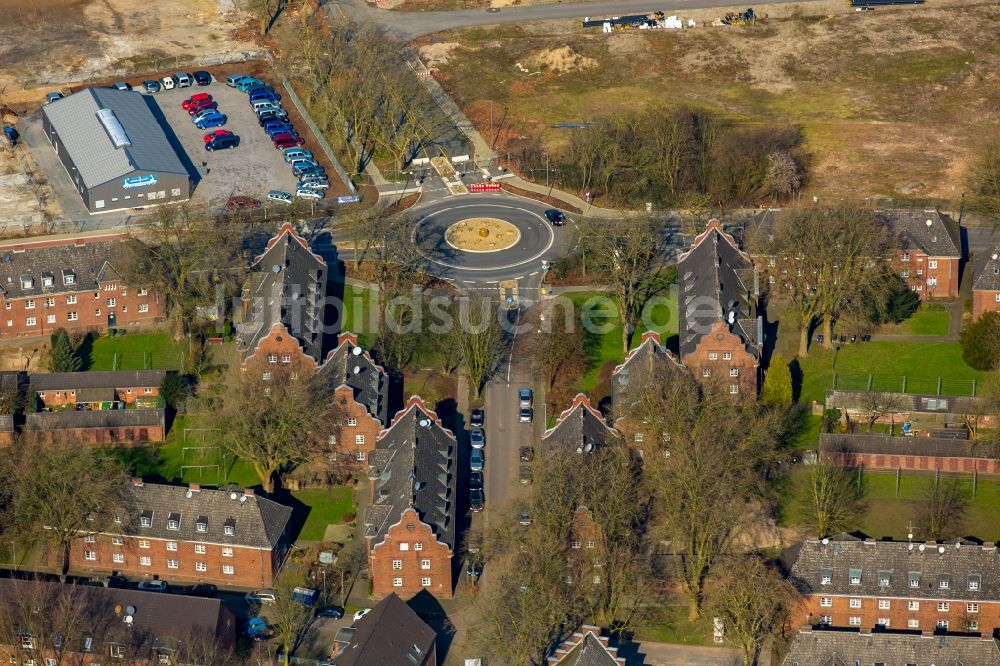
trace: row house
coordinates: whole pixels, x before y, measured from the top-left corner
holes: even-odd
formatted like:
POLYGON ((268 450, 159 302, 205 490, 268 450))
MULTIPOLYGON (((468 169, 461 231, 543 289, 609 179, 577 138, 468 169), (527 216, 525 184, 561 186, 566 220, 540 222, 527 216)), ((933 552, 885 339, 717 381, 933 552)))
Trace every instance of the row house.
POLYGON ((975 474, 1000 474, 1000 459, 986 456, 975 440, 934 437, 901 437, 885 435, 844 434, 820 433, 819 456, 821 460, 831 461, 839 465, 854 468, 896 470, 930 471, 975 474))
POLYGON ((141 284, 129 285, 120 270, 129 262, 126 234, 120 233, 92 237, 64 238, 56 240, 30 240, 0 247, 0 337, 37 336, 48 335, 58 328, 74 331, 89 331, 115 327, 128 327, 151 323, 162 315, 163 303, 159 293, 141 284))
POLYGON ((390 593, 351 627, 345 627, 337 631, 330 655, 335 666, 403 665, 416 666, 437 666, 438 660, 436 649, 436 632, 429 626, 395 593, 390 593))
POLYGON ((709 221, 704 232, 695 238, 690 249, 680 255, 677 262, 679 301, 679 341, 680 361, 704 384, 719 386, 735 397, 753 399, 757 393, 764 336, 763 319, 758 310, 759 284, 758 275, 749 255, 740 250, 734 238, 723 231, 721 223, 714 219, 709 221))
POLYGON ((138 666, 168 665, 203 666, 213 663, 213 657, 231 651, 236 641, 236 620, 221 600, 124 589, 95 587, 45 581, 0 578, 0 661, 21 666, 54 666, 59 663, 80 666, 122 663, 138 666))
POLYGON ((64 441, 68 439, 84 444, 122 446, 164 442, 167 433, 166 412, 163 408, 149 409, 113 409, 74 411, 47 411, 25 414, 23 431, 47 441, 64 441))
POLYGON ((790 579, 802 593, 802 602, 793 617, 793 626, 805 623, 815 626, 941 631, 978 632, 989 634, 1000 628, 1000 555, 993 543, 980 544, 962 540, 940 543, 902 542, 859 538, 844 534, 833 537, 805 540, 790 571, 790 579))
POLYGON ((631 416, 627 415, 632 407, 639 403, 650 386, 657 386, 670 380, 670 373, 686 371, 684 367, 670 351, 662 344, 659 333, 647 330, 643 335, 640 343, 630 351, 622 363, 614 368, 611 379, 611 398, 616 412, 626 416, 619 416, 614 422, 614 428, 636 448, 646 448, 644 444, 654 444, 656 440, 665 441, 665 434, 652 432, 650 426, 631 416))
POLYGON ((588 453, 602 447, 615 446, 622 444, 621 434, 609 425, 599 410, 591 405, 589 398, 585 394, 581 393, 576 395, 572 404, 561 412, 555 424, 543 432, 541 440, 542 444, 559 446, 582 453, 588 453))
POLYGON ((936 634, 930 631, 914 632, 855 630, 838 630, 823 628, 804 627, 794 635, 785 658, 781 662, 782 666, 955 666, 1000 665, 1000 644, 990 635, 952 635, 936 634))
POLYGON ((987 312, 1000 312, 1000 247, 995 247, 989 252, 984 253, 983 257, 976 255, 973 262, 972 311, 973 321, 977 321, 987 312))
POLYGON ((197 484, 182 486, 148 483, 136 478, 131 485, 133 509, 138 515, 120 517, 119 522, 132 528, 118 533, 98 533, 81 536, 71 543, 70 566, 74 571, 115 572, 132 577, 182 582, 203 582, 222 586, 246 588, 269 587, 281 566, 293 540, 288 532, 292 509, 268 499, 256 495, 252 489, 203 489, 197 484))
POLYGON ((404 409, 395 415, 391 426, 379 434, 375 449, 369 456, 369 477, 371 485, 371 503, 365 510, 365 538, 368 555, 368 569, 374 598, 381 598, 391 593, 409 598, 424 590, 438 597, 450 598, 453 594, 452 559, 455 551, 457 524, 457 439, 451 431, 443 427, 439 418, 419 397, 411 397, 404 409))
POLYGON ((124 406, 132 406, 142 408, 154 408, 159 406, 159 390, 168 372, 160 370, 144 370, 140 371, 116 371, 45 373, 32 374, 29 378, 29 394, 35 398, 35 404, 42 410, 71 406, 76 409, 117 409, 124 406))

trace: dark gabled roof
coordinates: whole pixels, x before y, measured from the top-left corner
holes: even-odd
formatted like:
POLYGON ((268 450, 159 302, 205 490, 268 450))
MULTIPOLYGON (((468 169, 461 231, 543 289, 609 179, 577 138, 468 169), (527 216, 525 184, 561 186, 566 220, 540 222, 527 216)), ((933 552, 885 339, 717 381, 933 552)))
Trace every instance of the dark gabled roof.
POLYGON ((353 391, 355 400, 366 408, 370 415, 377 419, 385 426, 388 420, 388 381, 384 369, 373 360, 367 351, 358 346, 356 336, 350 333, 342 333, 337 347, 329 352, 325 361, 318 371, 319 376, 325 381, 331 391, 342 385, 349 386, 353 391))
POLYGON ((318 362, 322 360, 323 312, 327 282, 326 264, 324 259, 310 250, 307 242, 297 234, 291 224, 286 223, 268 243, 263 253, 255 259, 251 266, 251 274, 243 288, 243 298, 250 311, 244 313, 245 320, 238 325, 239 346, 245 357, 253 353, 259 340, 268 334, 273 326, 280 324, 298 340, 304 352, 318 362))
POLYGON ((974 261, 974 274, 973 291, 1000 291, 1000 245, 989 251, 984 252, 975 256, 974 261))
POLYGON ((132 489, 135 500, 135 508, 140 515, 151 517, 151 527, 143 527, 137 519, 136 536, 143 537, 242 546, 270 550, 280 542, 293 510, 266 498, 237 489, 205 489, 193 490, 186 486, 133 482, 132 489), (178 529, 168 529, 168 519, 178 519, 178 529), (199 532, 196 525, 204 519, 208 526, 205 532, 199 532), (234 525, 234 532, 231 536, 224 532, 227 524, 234 525))
MULTIPOLYGON (((546 662, 547 666, 622 666, 627 661, 617 655, 617 648, 608 646, 608 639, 600 635, 599 627, 585 625, 560 644, 548 658, 546 662)), ((636 666, 640 665, 641 661, 636 661, 636 666)))
POLYGON ((90 388, 159 388, 168 372, 161 370, 143 370, 141 371, 105 371, 85 372, 45 373, 31 374, 29 380, 29 387, 32 392, 76 390, 90 388))
POLYGON ((26 417, 26 429, 45 431, 65 429, 132 427, 165 427, 165 410, 161 408, 149 409, 75 410, 28 413, 26 417))
POLYGON ((910 664, 949 666, 975 666, 1000 664, 1000 647, 992 637, 973 635, 934 635, 911 632, 878 632, 864 633, 854 630, 801 629, 794 637, 781 666, 853 666, 858 663, 863 664, 883 663, 887 666, 903 666, 910 664))
POLYGON ((756 313, 755 300, 758 288, 756 274, 750 258, 738 248, 734 239, 723 231, 720 222, 711 219, 703 233, 696 238, 691 248, 679 256, 677 265, 680 306, 679 320, 680 355, 682 359, 696 349, 703 336, 709 333, 713 325, 720 321, 728 321, 730 330, 741 338, 748 352, 758 358, 761 333, 760 319, 756 313))
POLYGON ((620 409, 626 407, 620 402, 628 399, 628 395, 634 391, 643 391, 657 375, 656 369, 664 364, 671 364, 680 370, 684 368, 671 353, 661 343, 659 334, 654 331, 648 331, 643 334, 641 343, 631 350, 621 364, 616 366, 612 374, 612 402, 620 409))
POLYGON ((31 242, 22 244, 10 249, 0 248, 0 288, 8 298, 41 297, 52 295, 98 290, 100 281, 117 281, 123 278, 114 268, 114 263, 122 263, 126 260, 127 252, 124 235, 114 235, 112 239, 91 240, 69 238, 57 243, 47 242, 31 242), (21 277, 31 278, 30 287, 25 287, 21 277), (51 277, 52 286, 45 286, 45 281, 51 277))
POLYGON ((915 437, 899 437, 884 435, 856 435, 821 433, 819 447, 821 453, 837 453, 906 456, 917 456, 975 458, 987 459, 989 457, 976 449, 976 442, 972 440, 959 440, 947 438, 915 437))
POLYGON ((804 542, 791 569, 790 580, 805 594, 820 595, 883 596, 902 598, 983 601, 1000 601, 1000 556, 994 544, 980 545, 965 541, 953 541, 940 544, 932 543, 865 540, 845 534, 822 540, 811 539, 804 542), (861 576, 860 584, 851 584, 852 570, 861 576), (917 586, 910 586, 911 573, 916 576, 917 586), (886 576, 890 579, 888 586, 880 584, 886 576), (976 581, 976 589, 970 589, 969 580, 976 581), (831 582, 822 584, 823 576, 829 576, 831 582), (949 580, 947 587, 941 587, 941 580, 949 580))
POLYGON ((456 517, 457 441, 452 432, 442 426, 436 414, 427 407, 419 397, 411 397, 406 407, 396 414, 390 427, 379 434, 375 450, 369 455, 370 475, 375 481, 375 500, 365 513, 366 537, 371 538, 373 546, 381 542, 389 526, 398 520, 404 510, 412 505, 422 520, 433 527, 438 540, 454 550, 456 541, 456 517))
POLYGON ((335 660, 336 666, 372 666, 377 665, 422 666, 426 664, 437 666, 426 660, 434 648, 436 632, 421 620, 419 616, 393 592, 380 602, 355 625, 356 630, 350 640, 335 660))
POLYGON ((555 425, 544 432, 542 442, 549 444, 560 444, 575 449, 579 448, 611 446, 621 444, 621 436, 616 430, 609 426, 601 413, 591 405, 587 396, 581 393, 576 396, 572 405, 561 413, 555 425))
POLYGON ((900 248, 920 250, 930 257, 961 258, 961 244, 958 225, 937 210, 905 209, 876 210, 876 216, 888 224, 900 240, 900 248))
MULTIPOLYGON (((891 410, 895 413, 903 413, 954 414, 958 415, 982 413, 985 402, 981 397, 909 393, 882 392, 884 396, 891 398, 897 407, 891 410)), ((866 402, 869 396, 867 391, 828 390, 826 394, 826 402, 827 406, 841 409, 867 411, 866 402)))

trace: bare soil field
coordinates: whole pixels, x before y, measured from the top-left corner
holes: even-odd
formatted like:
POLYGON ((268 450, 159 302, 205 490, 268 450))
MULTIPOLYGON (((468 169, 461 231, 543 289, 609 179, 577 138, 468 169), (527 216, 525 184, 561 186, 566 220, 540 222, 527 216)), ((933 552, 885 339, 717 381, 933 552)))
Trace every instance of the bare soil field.
POLYGON ((970 156, 986 137, 999 134, 1000 104, 1000 4, 981 1, 938 0, 920 7, 881 8, 873 12, 852 12, 841 2, 764 6, 770 19, 749 27, 711 27, 710 22, 727 10, 699 10, 681 14, 698 22, 698 27, 681 31, 643 30, 609 33, 583 29, 577 20, 454 31, 418 41, 418 46, 439 43, 435 75, 485 135, 489 132, 491 111, 498 152, 518 151, 538 140, 538 154, 564 150, 574 129, 552 125, 582 123, 613 111, 648 104, 682 104, 711 109, 736 122, 801 125, 811 161, 804 194, 828 200, 890 197, 897 199, 959 201, 970 156), (575 66, 543 66, 555 53, 575 66))

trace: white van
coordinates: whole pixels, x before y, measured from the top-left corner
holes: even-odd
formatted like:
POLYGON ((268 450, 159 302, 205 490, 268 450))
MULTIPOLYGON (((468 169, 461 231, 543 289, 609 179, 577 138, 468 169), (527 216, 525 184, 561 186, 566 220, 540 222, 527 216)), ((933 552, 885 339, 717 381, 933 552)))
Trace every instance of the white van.
POLYGON ((176 82, 172 76, 167 75, 161 79, 161 83, 164 90, 170 90, 176 88, 176 82))

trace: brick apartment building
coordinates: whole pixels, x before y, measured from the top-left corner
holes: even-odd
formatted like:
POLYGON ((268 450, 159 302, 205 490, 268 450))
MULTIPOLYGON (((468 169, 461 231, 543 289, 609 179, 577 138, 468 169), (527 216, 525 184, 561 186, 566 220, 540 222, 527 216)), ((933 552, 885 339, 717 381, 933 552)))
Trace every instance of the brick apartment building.
MULTIPOLYGON (((641 342, 631 350, 622 363, 613 370, 611 380, 611 391, 612 403, 619 414, 625 413, 628 407, 635 405, 650 387, 669 380, 671 371, 686 371, 684 367, 662 343, 659 334, 654 331, 648 331, 643 334, 641 342)), ((652 432, 649 426, 630 416, 620 416, 614 422, 614 428, 621 433, 625 440, 640 449, 644 442, 653 443, 659 437, 662 441, 662 434, 652 432)))
POLYGON ((690 249, 680 255, 677 264, 679 295, 679 340, 680 360, 703 383, 719 386, 731 395, 743 398, 755 398, 757 393, 763 337, 763 320, 757 309, 759 283, 756 270, 748 255, 740 250, 732 236, 724 232, 719 220, 709 220, 704 232, 695 238, 690 249))
POLYGON ((236 620, 221 600, 124 589, 93 587, 46 581, 0 578, 0 624, 4 630, 0 635, 0 661, 23 666, 51 666, 57 664, 77 666, 99 666, 110 662, 139 666, 212 664, 212 656, 227 652, 236 643, 236 620))
POLYGON ((1000 312, 1000 247, 996 247, 981 256, 977 254, 974 259, 973 268, 974 279, 972 289, 972 315, 973 321, 978 321, 985 312, 1000 312))
POLYGON ((72 405, 79 409, 116 409, 123 405, 151 408, 158 407, 160 387, 168 372, 159 370, 137 371, 76 372, 60 373, 37 373, 29 376, 29 394, 35 397, 40 408, 49 409, 72 405))
POLYGON ((1000 644, 990 635, 944 635, 926 631, 919 632, 873 631, 863 629, 852 631, 818 628, 804 628, 796 632, 781 666, 849 666, 853 665, 914 666, 964 666, 1000 664, 1000 644))
POLYGON ((997 575, 1000 556, 994 543, 979 544, 962 540, 940 543, 881 541, 862 539, 845 534, 819 540, 812 539, 804 541, 790 572, 790 579, 802 593, 802 602, 792 618, 793 627, 801 624, 868 629, 977 632, 989 634, 1000 628, 1000 579, 997 575))
POLYGON ((75 571, 116 572, 132 577, 161 579, 173 582, 202 582, 241 588, 270 587, 293 541, 287 531, 292 509, 257 495, 251 490, 202 489, 196 484, 181 486, 147 483, 137 478, 132 485, 136 515, 128 518, 135 526, 130 534, 99 533, 75 539, 71 545, 70 568, 75 571))
POLYGON ((393 592, 406 599, 424 590, 438 597, 450 598, 453 594, 452 563, 456 540, 456 517, 457 441, 453 433, 442 426, 439 417, 418 397, 411 397, 404 409, 395 415, 391 426, 380 434, 375 449, 369 456, 372 501, 365 513, 365 536, 369 557, 369 572, 374 597, 381 598, 393 592))
POLYGON ((573 403, 561 413, 553 427, 544 431, 541 439, 542 445, 559 445, 580 452, 589 452, 601 447, 621 445, 622 435, 609 425, 599 410, 592 406, 588 397, 581 392, 574 399, 573 403))
POLYGON ((893 209, 875 212, 877 219, 886 223, 895 234, 898 240, 897 256, 892 257, 890 263, 911 288, 924 300, 952 300, 958 298, 961 262, 962 258, 959 224, 937 210, 893 209))
POLYGON ((569 535, 570 539, 570 565, 573 577, 582 585, 590 584, 599 585, 603 582, 603 559, 606 553, 604 531, 596 522, 592 513, 588 507, 581 505, 575 510, 571 520, 569 535))
POLYGON ((0 248, 0 337, 37 336, 49 335, 58 328, 74 331, 102 330, 111 327, 127 327, 151 323, 161 315, 162 299, 156 291, 142 285, 128 285, 118 267, 128 262, 125 234, 109 234, 97 237, 50 240, 30 240, 0 248))

